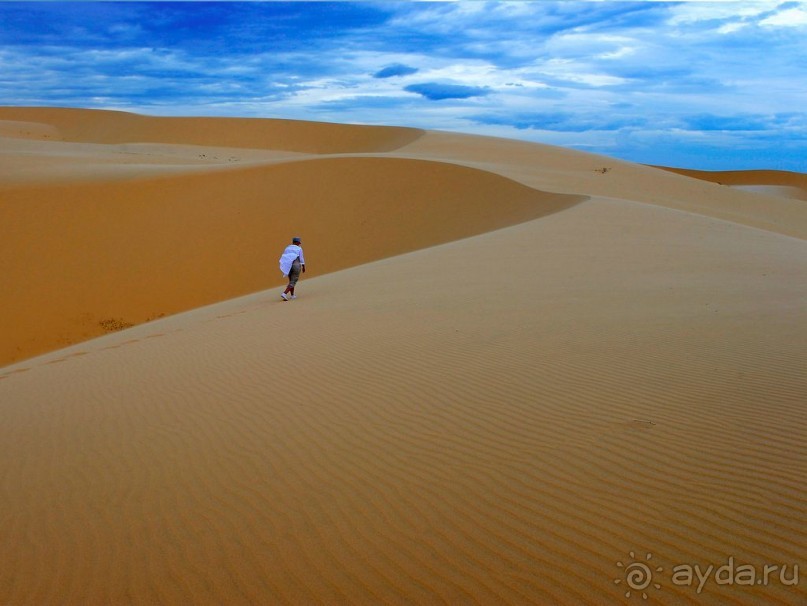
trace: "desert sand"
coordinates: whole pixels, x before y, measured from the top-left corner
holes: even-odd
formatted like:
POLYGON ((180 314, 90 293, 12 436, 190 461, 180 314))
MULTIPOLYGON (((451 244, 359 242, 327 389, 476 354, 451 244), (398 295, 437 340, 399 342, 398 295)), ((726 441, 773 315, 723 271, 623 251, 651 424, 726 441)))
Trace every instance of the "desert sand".
POLYGON ((0 107, 0 308, 0 604, 807 604, 807 375, 805 371, 807 276, 807 185, 804 175, 771 171, 709 173, 645 166, 559 147, 435 131, 275 120, 158 118, 116 112, 0 107), (302 236, 308 266, 294 302, 281 302, 277 257, 293 235, 302 236), (696 565, 705 579, 685 577, 696 565))

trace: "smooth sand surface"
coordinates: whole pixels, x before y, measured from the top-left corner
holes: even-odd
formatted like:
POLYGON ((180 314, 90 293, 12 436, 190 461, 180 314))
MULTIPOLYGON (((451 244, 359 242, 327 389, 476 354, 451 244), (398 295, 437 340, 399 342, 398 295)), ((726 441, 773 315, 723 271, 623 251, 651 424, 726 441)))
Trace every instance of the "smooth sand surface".
POLYGON ((3 365, 0 369, 0 604, 807 604, 807 381, 805 373, 807 208, 788 188, 800 188, 789 179, 737 183, 771 188, 762 193, 562 148, 445 133, 268 121, 194 121, 94 112, 0 108, 0 161, 28 167, 25 176, 0 168, 0 262, 9 287, 1 290, 3 365), (293 234, 302 235, 309 266, 293 303, 280 302, 277 256, 293 234), (104 319, 139 325, 79 343, 104 331, 104 319), (625 569, 647 564, 653 581, 644 586, 625 569), (712 576, 686 584, 686 565, 712 576))
POLYGON ((736 189, 779 197, 790 198, 807 201, 807 174, 784 171, 759 170, 737 171, 704 171, 670 168, 665 169, 669 171, 707 181, 729 186, 736 189))

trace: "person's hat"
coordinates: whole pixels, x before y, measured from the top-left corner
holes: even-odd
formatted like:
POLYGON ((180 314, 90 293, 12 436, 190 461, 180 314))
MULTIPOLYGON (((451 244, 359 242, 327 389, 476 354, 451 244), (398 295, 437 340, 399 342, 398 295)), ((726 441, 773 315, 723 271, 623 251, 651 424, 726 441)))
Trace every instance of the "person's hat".
POLYGON ((298 237, 293 237, 292 242, 295 243, 301 243, 301 239, 298 237))

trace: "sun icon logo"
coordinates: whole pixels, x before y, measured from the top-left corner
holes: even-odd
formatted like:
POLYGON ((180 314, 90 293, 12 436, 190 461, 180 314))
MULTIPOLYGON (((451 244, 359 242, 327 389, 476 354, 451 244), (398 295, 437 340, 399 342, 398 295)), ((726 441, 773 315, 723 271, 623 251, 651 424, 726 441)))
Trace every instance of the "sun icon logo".
POLYGON ((648 595, 645 590, 652 586, 656 589, 661 589, 661 584, 653 582, 653 572, 662 572, 664 568, 658 567, 651 569, 650 561, 653 554, 647 553, 644 561, 636 561, 636 557, 633 551, 628 553, 633 561, 627 564, 619 561, 615 564, 620 568, 624 569, 624 579, 615 579, 614 583, 618 585, 624 581, 628 589, 625 594, 627 598, 631 597, 633 591, 640 593, 643 599, 648 599, 648 595))

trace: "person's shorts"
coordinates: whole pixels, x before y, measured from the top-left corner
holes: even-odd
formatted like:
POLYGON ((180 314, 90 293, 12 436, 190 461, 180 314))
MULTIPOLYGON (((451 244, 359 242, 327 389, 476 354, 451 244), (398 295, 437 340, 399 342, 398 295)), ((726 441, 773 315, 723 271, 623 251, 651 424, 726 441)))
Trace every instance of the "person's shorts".
POLYGON ((301 270, 301 265, 299 261, 294 261, 289 272, 289 286, 295 287, 300 276, 301 270))

